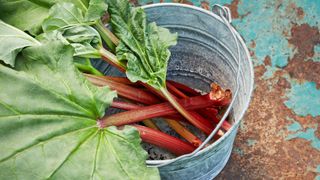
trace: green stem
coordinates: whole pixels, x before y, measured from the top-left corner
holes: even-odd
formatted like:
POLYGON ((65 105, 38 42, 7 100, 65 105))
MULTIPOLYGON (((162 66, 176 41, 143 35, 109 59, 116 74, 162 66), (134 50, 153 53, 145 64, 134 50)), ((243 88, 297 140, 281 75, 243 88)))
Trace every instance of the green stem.
POLYGON ((77 68, 82 72, 87 73, 98 76, 102 76, 105 74, 103 74, 99 71, 91 66, 87 65, 80 64, 78 63, 74 63, 77 68))
POLYGON ((98 49, 99 52, 102 57, 102 59, 106 61, 112 65, 113 65, 120 70, 120 71, 125 72, 126 68, 125 65, 124 65, 120 62, 119 61, 116 56, 112 53, 108 51, 102 47, 99 48, 101 49, 98 49))
POLYGON ((119 40, 110 30, 105 27, 101 21, 101 19, 95 26, 95 27, 98 31, 100 35, 107 45, 113 52, 115 51, 115 47, 119 44, 119 40))

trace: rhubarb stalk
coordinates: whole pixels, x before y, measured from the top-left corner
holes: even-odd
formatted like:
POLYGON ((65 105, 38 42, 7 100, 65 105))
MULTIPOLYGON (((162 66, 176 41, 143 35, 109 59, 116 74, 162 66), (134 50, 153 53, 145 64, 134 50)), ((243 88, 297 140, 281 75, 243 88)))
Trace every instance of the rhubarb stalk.
POLYGON ((142 141, 146 142, 147 143, 153 144, 169 151, 178 156, 185 154, 192 153, 195 149, 195 147, 179 139, 169 135, 153 129, 138 125, 132 125, 139 131, 142 141))
MULTIPOLYGON (((195 94, 197 94, 198 93, 194 90, 182 84, 172 81, 169 82, 167 82, 167 86, 169 90, 170 91, 174 93, 177 96, 181 98, 188 98, 188 96, 181 91, 172 84, 175 84, 184 89, 195 94)), ((211 120, 216 124, 220 121, 216 116, 218 113, 218 111, 216 109, 212 108, 204 108, 206 109, 202 109, 196 110, 199 112, 207 118, 211 120)), ((226 121, 224 121, 221 127, 225 130, 228 131, 231 127, 231 125, 226 121)), ((215 92, 219 92, 223 89, 220 88, 220 86, 215 86, 217 85, 213 83, 211 86, 215 91, 215 92)), ((193 116, 200 116, 197 112, 191 112, 193 116)), ((197 119, 201 119, 201 117, 200 118, 197 119)), ((198 94, 200 94, 199 92, 198 94)))
MULTIPOLYGON (((188 129, 178 122, 174 120, 165 118, 164 119, 172 129, 173 129, 181 136, 196 147, 197 147, 202 144, 202 141, 189 131, 188 129)), ((111 106, 115 108, 117 108, 125 110, 140 110, 143 106, 125 102, 114 101, 111 106)), ((145 123, 144 120, 143 123, 145 123)))
MULTIPOLYGON (((99 77, 87 74, 87 77, 93 84, 101 86, 106 85, 110 87, 112 89, 117 90, 117 93, 121 96, 137 102, 150 105, 150 104, 154 104, 159 103, 158 99, 157 99, 151 94, 147 92, 130 86, 112 81, 99 77)), ((173 123, 168 122, 168 124, 170 123, 170 127, 173 129, 180 135, 193 144, 193 145, 198 146, 202 143, 200 139, 199 139, 195 136, 182 125, 178 122, 173 123)), ((156 127, 155 126, 152 122, 151 120, 143 122, 144 123, 148 126, 152 128, 156 127)), ((138 109, 133 107, 132 108, 132 104, 130 109, 138 109)), ((208 128, 212 124, 207 124, 208 128)), ((140 107, 139 104, 138 107, 140 107)))
POLYGON ((156 124, 150 119, 146 119, 142 121, 143 123, 144 124, 148 127, 153 129, 156 130, 160 131, 160 130, 156 124))
MULTIPOLYGON (((167 102, 158 104, 142 107, 138 109, 119 113, 109 116, 104 117, 98 122, 100 127, 104 127, 113 125, 118 126, 138 122, 145 119, 157 117, 162 117, 168 115, 172 115, 178 112, 167 102)), ((210 92, 209 94, 183 99, 177 100, 182 106, 186 108, 186 110, 191 110, 209 107, 214 106, 222 106, 227 105, 230 101, 230 96, 227 94, 220 94, 220 96, 216 95, 212 96, 210 92)))
POLYGON ((118 39, 110 30, 105 27, 101 21, 99 21, 95 26, 96 29, 99 33, 102 38, 110 49, 114 51, 116 46, 119 44, 119 40, 118 39))
POLYGON ((201 121, 200 120, 201 116, 195 116, 195 114, 193 113, 188 112, 175 98, 167 89, 163 88, 161 88, 161 91, 174 108, 192 124, 199 129, 208 135, 209 134, 210 134, 213 129, 213 126, 210 124, 208 123, 206 124, 203 122, 207 120, 201 121))
POLYGON ((159 99, 152 94, 143 90, 127 85, 109 80, 106 79, 98 76, 94 76, 89 74, 85 74, 85 75, 89 81, 90 81, 94 84, 100 86, 108 86, 110 89, 115 90, 116 90, 119 95, 126 98, 134 101, 137 102, 145 104, 156 104, 160 102, 159 99))
POLYGON ((184 94, 189 94, 191 96, 196 96, 201 95, 201 93, 181 83, 175 81, 169 80, 167 80, 167 86, 170 87, 168 86, 173 86, 178 89, 182 91, 180 92, 186 93, 184 94))

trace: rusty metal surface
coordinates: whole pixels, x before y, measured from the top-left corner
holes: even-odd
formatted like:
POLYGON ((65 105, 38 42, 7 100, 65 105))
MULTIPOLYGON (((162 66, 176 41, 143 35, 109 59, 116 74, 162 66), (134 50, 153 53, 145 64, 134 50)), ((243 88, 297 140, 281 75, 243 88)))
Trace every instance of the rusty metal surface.
MULTIPOLYGON (((255 89, 253 98, 237 137, 231 159, 217 179, 315 179, 320 180, 320 31, 320 0, 279 0, 275 1, 261 0, 257 1, 249 0, 230 0, 192 1, 185 0, 173 1, 199 6, 210 11, 214 3, 224 4, 230 8, 234 19, 233 23, 245 40, 250 51, 255 68, 255 89)), ((132 1, 137 5, 142 4, 153 3, 152 1, 132 1)))

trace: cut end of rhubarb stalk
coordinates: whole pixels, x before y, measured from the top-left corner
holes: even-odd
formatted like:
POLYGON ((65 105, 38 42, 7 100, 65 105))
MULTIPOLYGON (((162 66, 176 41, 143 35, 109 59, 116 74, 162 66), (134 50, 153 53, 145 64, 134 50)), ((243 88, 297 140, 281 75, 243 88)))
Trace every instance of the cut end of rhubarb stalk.
POLYGON ((225 97, 225 94, 221 87, 215 83, 212 83, 211 86, 210 98, 213 100, 219 100, 225 97))
POLYGON ((215 100, 222 100, 221 105, 221 106, 225 106, 229 104, 230 104, 232 98, 232 94, 230 89, 223 90, 218 84, 214 83, 212 83, 211 86, 211 91, 209 95, 210 95, 210 99, 215 100))
POLYGON ((99 129, 102 129, 106 127, 106 125, 104 121, 99 119, 98 121, 97 119, 97 125, 99 129))
POLYGON ((202 141, 200 140, 194 140, 192 143, 193 146, 198 147, 202 144, 202 141))

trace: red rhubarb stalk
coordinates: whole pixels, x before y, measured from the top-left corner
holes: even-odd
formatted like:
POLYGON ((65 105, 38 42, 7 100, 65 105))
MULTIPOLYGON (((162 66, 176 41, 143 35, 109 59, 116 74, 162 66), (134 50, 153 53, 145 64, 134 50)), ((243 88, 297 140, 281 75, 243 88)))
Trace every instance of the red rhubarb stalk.
MULTIPOLYGON (((111 105, 111 107, 120 109, 125 110, 131 110, 138 109, 142 107, 143 107, 143 106, 135 104, 125 102, 114 100, 111 105)), ((175 120, 178 121, 185 121, 184 117, 182 116, 177 112, 175 113, 177 114, 174 114, 162 117, 162 118, 175 120)))
POLYGON ((153 144, 169 151, 178 156, 185 154, 192 153, 195 149, 195 147, 179 139, 169 135, 153 129, 138 125, 132 125, 139 131, 141 139, 145 142, 148 143, 153 144))
MULTIPOLYGON (((188 112, 175 98, 167 89, 166 87, 163 87, 158 90, 155 89, 149 85, 140 82, 140 84, 141 84, 151 91, 152 93, 156 94, 160 97, 165 97, 166 100, 169 101, 172 106, 193 125, 201 130, 207 134, 210 134, 211 130, 210 131, 210 127, 208 127, 204 124, 197 118, 193 116, 193 114, 188 112)), ((100 52, 101 55, 103 59, 109 62, 119 69, 120 71, 125 72, 126 68, 126 66, 119 62, 113 54, 109 52, 102 48, 100 52)))
POLYGON ((108 76, 98 76, 107 80, 109 80, 120 83, 124 84, 129 85, 135 86, 136 84, 137 83, 133 83, 128 79, 124 77, 120 77, 108 76))
MULTIPOLYGON (((159 102, 157 98, 147 92, 130 86, 115 82, 99 77, 91 75, 86 75, 89 80, 94 84, 99 85, 106 85, 113 89, 117 90, 117 93, 121 96, 140 103, 147 104, 155 104, 159 102)), ((199 146, 202 142, 182 125, 178 122, 170 123, 170 127, 183 137, 194 145, 199 146)), ((144 122, 143 123, 149 127, 156 129, 158 129, 154 123, 151 120, 147 119, 142 121, 144 122)), ((206 125, 210 127, 211 123, 206 125)), ((132 106, 131 109, 133 109, 132 106)))
MULTIPOLYGON (((201 115, 194 111, 189 111, 190 114, 200 122, 205 125, 209 128, 211 128, 211 131, 204 131, 208 136, 214 128, 214 126, 209 122, 211 121, 209 121, 201 116, 201 115)), ((169 91, 170 91, 176 96, 180 98, 187 98, 189 97, 185 95, 185 94, 175 87, 169 82, 167 82, 167 87, 169 91)))
MULTIPOLYGON (((162 117, 168 115, 172 115, 178 112, 167 102, 154 105, 142 107, 138 109, 119 113, 109 116, 107 116, 99 120, 100 127, 104 127, 113 125, 117 126, 134 123, 134 122, 138 122, 145 119, 157 117, 162 117)), ((216 95, 212 96, 210 92, 209 94, 189 98, 177 100, 178 102, 188 110, 192 110, 214 106, 222 106, 227 105, 230 101, 231 97, 226 94, 220 94, 220 96, 216 95)))
POLYGON ((199 118, 202 116, 193 116, 196 115, 192 112, 187 111, 181 104, 178 100, 176 100, 174 96, 166 89, 165 88, 161 88, 160 90, 174 108, 183 116, 193 125, 202 131, 207 134, 210 134, 213 128, 210 123, 206 124, 199 118))
MULTIPOLYGON (((202 109, 196 110, 200 113, 205 117, 212 120, 215 124, 217 124, 221 121, 220 120, 217 116, 218 112, 215 108, 204 108, 206 109, 202 109)), ((226 131, 228 131, 231 127, 230 123, 229 123, 226 121, 224 121, 221 127, 223 129, 226 131)))
POLYGON ((122 72, 125 72, 126 70, 126 66, 119 62, 119 61, 116 56, 102 47, 103 48, 100 48, 99 52, 101 55, 102 59, 115 67, 122 72))
MULTIPOLYGON (((202 143, 202 141, 193 134, 181 124, 177 121, 171 119, 167 119, 171 117, 164 117, 164 119, 172 129, 173 129, 181 136, 196 147, 200 146, 202 143)), ((124 110, 138 110, 143 106, 125 102, 115 101, 114 101, 111 106, 115 108, 123 109, 124 110)), ((145 120, 142 122, 145 123, 145 120)), ((183 118, 182 115, 181 117, 183 118)), ((177 115, 179 115, 178 113, 177 115)))
MULTIPOLYGON (((206 109, 201 109, 197 110, 200 114, 205 116, 206 118, 212 120, 216 125, 220 120, 215 116, 218 114, 218 110, 217 110, 214 108, 204 108, 206 109)), ((169 90, 170 91, 174 93, 177 96, 181 98, 188 98, 188 96, 181 91, 172 84, 175 83, 181 86, 183 85, 183 88, 187 87, 182 84, 177 83, 173 81, 170 82, 167 82, 167 86, 169 90)), ((231 125, 226 121, 224 121, 221 127, 225 130, 228 131, 231 127, 231 125)), ((197 117, 205 123, 205 119, 196 112, 191 112, 194 117, 197 117)), ((215 91, 220 92, 222 89, 220 87, 213 83, 211 86, 215 91)), ((197 93, 194 89, 193 91, 195 95, 197 93)))
POLYGON ((181 83, 175 81, 169 80, 167 80, 167 86, 170 85, 168 86, 173 86, 178 89, 185 93, 186 94, 190 95, 191 96, 196 96, 201 95, 201 93, 181 83))
POLYGON ((152 94, 143 90, 127 85, 109 80, 106 79, 101 77, 88 74, 86 74, 87 79, 93 83, 94 84, 100 86, 107 86, 111 89, 116 90, 119 95, 119 96, 124 97, 131 100, 141 103, 146 104, 155 104, 160 102, 159 99, 152 94))
MULTIPOLYGON (((198 128, 203 131, 207 134, 209 132, 208 127, 196 118, 185 109, 172 95, 167 89, 166 87, 163 87, 158 90, 155 89, 149 85, 142 83, 142 85, 146 87, 148 89, 153 93, 158 95, 158 96, 163 98, 163 97, 168 101, 169 101, 174 108, 192 124, 198 128)), ((103 59, 109 62, 119 69, 120 71, 125 72, 126 68, 126 66, 119 62, 113 54, 109 52, 102 48, 100 51, 100 53, 103 59)))

